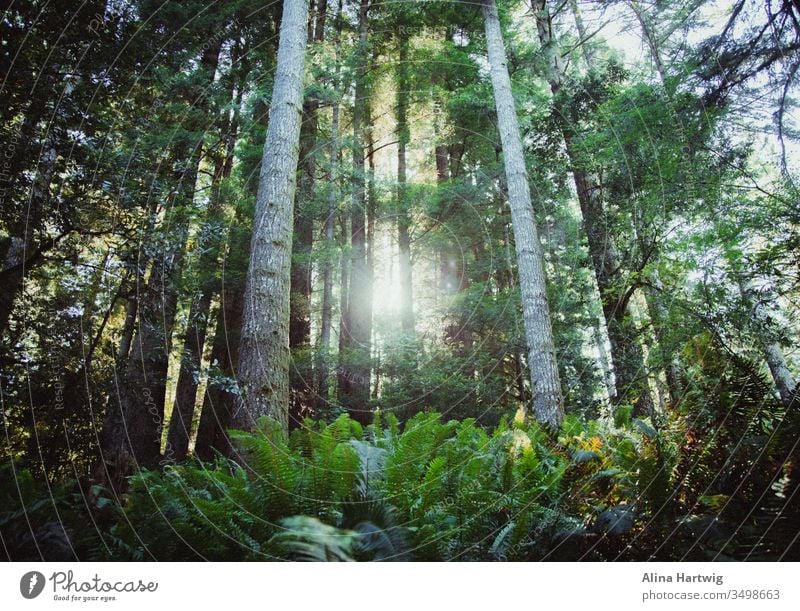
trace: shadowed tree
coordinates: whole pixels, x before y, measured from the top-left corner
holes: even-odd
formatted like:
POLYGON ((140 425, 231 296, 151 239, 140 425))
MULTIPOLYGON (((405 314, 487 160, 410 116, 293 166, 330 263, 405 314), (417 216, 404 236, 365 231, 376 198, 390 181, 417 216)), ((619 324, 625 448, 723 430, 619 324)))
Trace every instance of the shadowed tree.
POLYGON ((353 169, 350 214, 350 235, 351 239, 347 307, 342 316, 342 335, 340 342, 339 401, 353 418, 361 422, 368 422, 370 418, 368 407, 371 373, 371 291, 370 272, 367 255, 367 207, 365 149, 365 132, 369 116, 367 105, 367 65, 369 60, 368 37, 368 13, 370 6, 369 0, 361 0, 359 5, 358 32, 355 73, 355 95, 352 120, 353 136, 352 147, 353 169))
MULTIPOLYGON (((591 259, 595 275, 610 344, 616 384, 615 400, 619 403, 629 401, 634 402, 639 413, 645 415, 651 413, 653 402, 648 384, 641 345, 633 332, 630 311, 631 291, 619 290, 618 275, 621 269, 621 258, 609 228, 610 223, 603 196, 603 189, 599 177, 584 168, 576 141, 575 125, 569 124, 568 113, 561 109, 557 109, 558 120, 577 194, 591 259)), ((551 15, 547 0, 534 0, 532 4, 540 43, 547 62, 547 77, 557 104, 565 76, 560 54, 556 46, 551 15)), ((594 56, 589 54, 585 56, 587 62, 592 61, 594 56)))

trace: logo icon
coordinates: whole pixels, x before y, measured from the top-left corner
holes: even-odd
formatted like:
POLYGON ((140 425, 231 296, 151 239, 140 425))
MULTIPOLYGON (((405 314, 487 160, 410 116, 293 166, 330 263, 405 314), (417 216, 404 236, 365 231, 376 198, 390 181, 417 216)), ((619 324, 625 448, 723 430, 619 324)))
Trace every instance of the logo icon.
POLYGON ((23 575, 20 581, 20 591, 23 597, 27 599, 32 599, 37 597, 43 591, 45 584, 45 579, 43 574, 37 571, 30 571, 23 575))

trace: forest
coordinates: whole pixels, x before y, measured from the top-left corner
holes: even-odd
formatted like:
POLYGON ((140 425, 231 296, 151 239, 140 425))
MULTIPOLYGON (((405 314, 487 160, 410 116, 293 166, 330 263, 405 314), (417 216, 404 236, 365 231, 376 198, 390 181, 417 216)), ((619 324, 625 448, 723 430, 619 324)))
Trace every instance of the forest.
POLYGON ((800 110, 800 2, 794 0, 87 0, 7 0, 0 24, 0 555, 14 561, 269 560, 361 561, 800 561, 800 185, 800 110))

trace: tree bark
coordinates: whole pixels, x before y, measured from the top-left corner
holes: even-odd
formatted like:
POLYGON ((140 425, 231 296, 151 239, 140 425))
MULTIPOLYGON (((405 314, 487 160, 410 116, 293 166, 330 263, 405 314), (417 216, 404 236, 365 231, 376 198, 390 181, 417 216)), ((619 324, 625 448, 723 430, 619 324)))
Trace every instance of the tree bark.
POLYGON ((234 426, 251 429, 259 416, 269 416, 278 422, 282 428, 288 429, 289 392, 289 306, 293 205, 296 188, 296 172, 298 159, 306 43, 306 30, 309 6, 307 0, 285 0, 283 9, 277 65, 257 198, 250 257, 245 293, 238 376, 241 395, 233 415, 234 426))
MULTIPOLYGON (((620 257, 608 228, 608 220, 603 200, 601 183, 598 177, 585 171, 581 166, 571 127, 560 121, 560 127, 581 210, 584 229, 587 239, 610 344, 616 384, 616 391, 613 400, 617 403, 631 402, 640 415, 651 415, 653 408, 653 402, 649 387, 642 348, 636 336, 637 331, 631 320, 628 301, 621 296, 622 291, 615 281, 620 268, 620 257)), ((548 78, 553 95, 558 96, 562 85, 563 73, 560 56, 555 46, 555 39, 547 0, 534 0, 531 5, 536 17, 537 30, 541 46, 547 58, 548 78)))
POLYGON ((407 167, 406 150, 410 137, 408 122, 409 91, 408 40, 405 30, 401 29, 398 36, 399 56, 396 70, 397 86, 396 111, 398 142, 397 177, 397 226, 399 253, 400 313, 402 332, 408 337, 413 337, 415 329, 413 306, 412 271, 409 202, 407 198, 407 167))
MULTIPOLYGON (((198 173, 203 150, 203 142, 200 136, 192 147, 180 145, 175 155, 175 196, 168 209, 169 213, 162 229, 162 247, 153 260, 146 288, 138 304, 137 313, 139 321, 119 394, 119 406, 110 401, 104 422, 104 461, 109 469, 107 474, 111 483, 119 483, 121 478, 142 467, 154 468, 160 459, 169 360, 178 302, 178 295, 198 173)), ((213 83, 218 63, 222 40, 205 49, 199 61, 204 78, 203 85, 192 88, 188 100, 190 106, 205 110, 207 105, 205 87, 213 83)), ((192 125, 195 131, 201 131, 200 125, 192 125)))
MULTIPOLYGON (((312 254, 314 230, 314 201, 318 115, 318 101, 308 98, 303 105, 297 189, 294 207, 294 217, 292 251, 289 340, 291 350, 309 350, 311 339, 312 254)), ((312 387, 312 372, 303 355, 298 354, 299 359, 295 359, 291 368, 290 381, 291 392, 290 425, 296 426, 309 411, 312 387)))
POLYGON ((217 272, 223 235, 223 203, 221 189, 221 182, 229 177, 232 167, 240 105, 243 91, 241 85, 234 101, 236 110, 232 119, 221 131, 221 136, 226 145, 224 152, 216 158, 211 188, 212 192, 205 226, 201 231, 198 240, 199 261, 197 265, 201 278, 198 292, 191 301, 181 362, 164 457, 177 461, 185 459, 188 454, 203 352, 205 347, 211 304, 214 296, 219 290, 219 278, 217 272))
POLYGON ((647 22, 647 17, 637 0, 629 0, 630 7, 634 13, 642 31, 643 38, 649 49, 657 74, 662 85, 666 85, 666 72, 662 61, 656 32, 654 32, 652 25, 647 22))
POLYGON ((590 36, 587 32, 577 0, 569 0, 570 4, 570 8, 574 19, 580 40, 581 51, 585 61, 587 68, 592 69, 594 66, 595 57, 593 48, 589 41, 590 36))
POLYGON ((352 121, 353 129, 352 155, 353 159, 352 196, 350 210, 350 230, 351 240, 350 251, 349 290, 346 316, 344 318, 344 350, 340 355, 339 390, 339 401, 355 420, 366 424, 371 418, 368 407, 371 376, 371 289, 367 256, 367 239, 364 134, 367 122, 367 96, 366 71, 368 59, 368 0, 360 0, 359 13, 359 32, 355 81, 355 96, 352 121))
POLYGON ((763 355, 782 403, 788 408, 797 405, 798 400, 797 391, 797 383, 787 364, 784 354, 779 342, 775 340, 770 332, 771 322, 763 300, 759 295, 757 289, 751 280, 746 280, 740 276, 738 282, 741 298, 751 311, 751 317, 754 323, 754 330, 760 342, 763 355))
MULTIPOLYGON (((207 385, 195 443, 195 455, 203 460, 213 460, 215 450, 226 456, 232 455, 232 450, 225 431, 231 426, 232 414, 238 399, 233 383, 238 361, 238 349, 243 312, 244 278, 232 278, 226 279, 217 316, 214 341, 212 347, 210 358, 212 369, 218 377, 207 385)), ((231 248, 245 253, 249 251, 250 233, 243 232, 232 240, 231 248)))
POLYGON ((489 60, 508 189, 522 298, 523 316, 528 346, 533 398, 533 416, 539 422, 550 427, 558 427, 563 419, 564 412, 547 296, 545 276, 538 233, 534 219, 524 155, 497 9, 495 0, 483 0, 482 4, 489 60))
POLYGON ((337 183, 338 177, 338 165, 339 147, 338 142, 339 120, 339 104, 335 101, 332 108, 330 154, 330 164, 328 174, 329 188, 327 206, 327 214, 325 224, 326 248, 326 256, 323 268, 323 285, 322 308, 319 345, 317 352, 317 364, 315 368, 315 373, 317 381, 316 398, 317 407, 323 406, 329 402, 329 366, 332 324, 333 300, 333 267, 334 235, 338 189, 337 183))

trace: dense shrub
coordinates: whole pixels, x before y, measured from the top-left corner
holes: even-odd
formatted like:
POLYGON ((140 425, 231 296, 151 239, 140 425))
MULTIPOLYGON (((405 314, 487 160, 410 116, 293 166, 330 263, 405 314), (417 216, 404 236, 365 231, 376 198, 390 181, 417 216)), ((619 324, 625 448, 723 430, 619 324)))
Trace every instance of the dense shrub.
POLYGON ((798 545, 793 533, 800 517, 796 447, 798 419, 773 399, 759 371, 741 361, 721 372, 712 358, 704 360, 680 409, 649 419, 585 420, 570 414, 555 435, 520 419, 488 429, 471 419, 445 421, 440 414, 423 411, 401 425, 393 414, 376 413, 375 422, 366 428, 343 414, 330 423, 310 420, 287 436, 273 421, 264 418, 255 432, 231 432, 238 453, 233 460, 219 455, 213 463, 192 461, 134 475, 125 496, 117 499, 92 482, 69 482, 54 486, 36 481, 28 471, 1 470, 3 489, 19 491, 0 505, 0 533, 8 554, 15 559, 206 560, 555 560, 798 559, 798 545))

